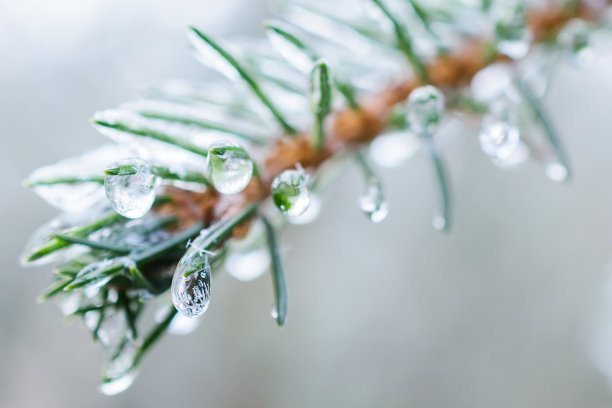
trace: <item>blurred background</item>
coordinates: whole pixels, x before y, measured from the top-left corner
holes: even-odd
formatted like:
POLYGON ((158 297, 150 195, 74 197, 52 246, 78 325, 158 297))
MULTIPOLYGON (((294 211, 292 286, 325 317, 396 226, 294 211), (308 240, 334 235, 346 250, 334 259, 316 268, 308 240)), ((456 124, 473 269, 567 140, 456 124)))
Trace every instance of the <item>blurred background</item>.
POLYGON ((185 24, 194 24, 216 34, 262 34, 260 21, 267 16, 263 0, 177 0, 173 1, 65 0, 60 2, 4 0, 0 2, 0 170, 2 174, 0 288, 0 407, 80 407, 206 406, 293 407, 331 406, 492 407, 608 407, 612 399, 606 378, 593 366, 589 344, 593 327, 601 327, 612 244, 612 182, 610 122, 610 66, 595 66, 582 72, 560 65, 546 102, 568 150, 575 175, 565 186, 548 181, 541 166, 529 162, 517 171, 500 171, 480 152, 476 129, 451 119, 439 135, 452 177, 456 220, 452 234, 444 235, 430 227, 436 192, 427 158, 420 154, 397 169, 379 169, 387 190, 391 215, 381 224, 373 225, 361 214, 356 202, 364 187, 355 168, 346 174, 329 194, 318 222, 304 226, 289 226, 283 234, 290 299, 289 321, 280 331, 268 314, 273 297, 269 275, 247 284, 221 274, 214 282, 213 301, 198 330, 188 337, 166 336, 148 356, 133 387, 114 398, 97 393, 101 354, 79 322, 67 325, 54 304, 37 305, 36 296, 49 280, 49 268, 21 269, 18 256, 32 230, 55 215, 55 211, 19 183, 36 167, 78 154, 105 142, 87 122, 94 112, 132 98, 136 89, 168 77, 199 79, 206 72, 192 57, 184 35, 185 24))

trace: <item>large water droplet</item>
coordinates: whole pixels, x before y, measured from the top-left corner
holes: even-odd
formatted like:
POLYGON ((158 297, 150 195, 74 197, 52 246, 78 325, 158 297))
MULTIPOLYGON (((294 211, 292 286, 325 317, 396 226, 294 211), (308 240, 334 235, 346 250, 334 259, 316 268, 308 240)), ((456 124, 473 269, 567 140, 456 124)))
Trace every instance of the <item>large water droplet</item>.
POLYGON ((172 281, 171 292, 173 302, 178 311, 183 315, 187 317, 195 317, 200 315, 205 312, 208 307, 210 298, 211 269, 207 254, 201 249, 197 247, 197 239, 189 248, 179 262, 172 281), (187 272, 188 276, 184 276, 187 272))
POLYGON ((591 42, 592 28, 586 21, 579 19, 574 19, 568 22, 559 35, 557 39, 570 59, 577 67, 584 67, 593 61, 595 54, 591 42))
POLYGON ((359 204, 360 208, 364 213, 373 223, 377 223, 385 219, 388 214, 388 205, 383 193, 381 185, 378 181, 373 181, 368 183, 365 193, 359 198, 359 204))
POLYGON ((445 102, 443 94, 434 86, 428 85, 414 89, 410 94, 408 100, 408 120, 411 128, 416 134, 421 135, 432 133, 437 127, 441 121, 444 112, 445 102))
POLYGON ((104 183, 107 196, 116 211, 123 216, 129 218, 138 218, 144 216, 151 208, 155 199, 155 188, 157 181, 157 177, 152 172, 148 163, 140 159, 134 158, 130 158, 114 162, 109 169, 125 169, 125 171, 118 170, 116 174, 106 174, 104 183))
POLYGON ((518 127, 502 120, 485 118, 483 121, 483 126, 480 132, 479 139, 482 151, 490 157, 495 159, 504 160, 512 155, 520 143, 520 132, 518 127))
POLYGON ((218 192, 225 194, 235 194, 243 190, 250 182, 253 172, 253 163, 245 149, 229 141, 218 141, 211 144, 209 148, 208 159, 208 167, 211 181, 218 192))
POLYGON ((495 31, 497 43, 497 48, 500 53, 504 54, 513 59, 519 59, 525 56, 529 50, 532 37, 532 35, 526 23, 525 8, 524 2, 520 0, 496 0, 491 8, 491 15, 495 24, 495 31))
POLYGON ((100 386, 100 391, 106 395, 115 395, 124 391, 131 386, 137 375, 138 371, 134 360, 137 354, 137 347, 130 341, 120 345, 121 348, 118 353, 110 362, 104 371, 102 382, 100 386))
POLYGON ((283 172, 273 180, 272 187, 273 201, 278 208, 289 216, 297 216, 305 212, 310 203, 310 194, 307 187, 307 177, 303 169, 290 169, 283 172))

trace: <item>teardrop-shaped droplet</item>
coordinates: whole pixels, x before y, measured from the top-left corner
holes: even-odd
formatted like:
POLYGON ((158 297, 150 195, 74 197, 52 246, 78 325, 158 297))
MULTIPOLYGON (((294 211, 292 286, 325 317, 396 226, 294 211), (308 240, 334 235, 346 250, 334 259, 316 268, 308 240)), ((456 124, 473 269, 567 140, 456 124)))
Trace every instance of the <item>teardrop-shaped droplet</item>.
POLYGON ((380 183, 377 181, 373 181, 368 184, 365 192, 359 199, 359 204, 360 208, 369 219, 374 223, 378 223, 385 219, 388 214, 388 205, 383 193, 380 183))
POLYGON ((297 216, 305 212, 310 203, 310 194, 307 187, 307 177, 303 169, 290 169, 283 172, 272 181, 272 189, 273 201, 278 208, 289 216, 297 216))
POLYGON ((211 144, 209 148, 208 159, 208 167, 210 175, 210 179, 217 191, 224 194, 235 194, 243 190, 250 182, 253 172, 254 165, 245 149, 229 141, 218 141, 211 144))
POLYGON ((593 31, 591 27, 586 21, 579 19, 573 19, 564 26, 563 30, 559 33, 558 40, 559 42, 570 59, 577 67, 583 67, 589 64, 594 59, 594 51, 591 42, 591 36, 593 31))
POLYGON ((139 218, 145 215, 151 208, 155 199, 155 189, 157 181, 157 177, 152 173, 151 168, 148 163, 140 159, 134 158, 129 158, 118 161, 112 164, 105 175, 105 187, 106 193, 114 209, 123 216, 129 218, 139 218))
POLYGON ((518 127, 502 120, 488 120, 486 117, 483 121, 483 126, 480 132, 479 139, 482 151, 490 157, 496 159, 503 160, 511 156, 518 146, 520 142, 520 132, 518 127))
POLYGON ((135 344, 128 340, 126 343, 120 345, 118 350, 104 370, 102 382, 100 386, 100 391, 106 395, 115 395, 124 391, 131 386, 138 373, 138 369, 135 363, 135 359, 138 350, 135 344))
POLYGON ((183 315, 187 317, 195 317, 200 315, 205 312, 208 307, 210 298, 211 269, 207 254, 202 250, 197 247, 197 239, 189 248, 179 262, 172 281, 171 292, 173 302, 177 310, 183 315))
POLYGON ((513 59, 518 59, 524 57, 529 50, 532 37, 531 32, 527 26, 525 11, 525 3, 521 0, 497 0, 491 7, 490 13, 493 19, 495 26, 495 32, 497 44, 497 48, 499 52, 513 59))
POLYGON ((408 100, 408 111, 407 118, 412 131, 419 135, 424 135, 433 132, 440 123, 444 112, 445 102, 444 96, 439 89, 433 86, 428 85, 414 89, 410 94, 408 100))

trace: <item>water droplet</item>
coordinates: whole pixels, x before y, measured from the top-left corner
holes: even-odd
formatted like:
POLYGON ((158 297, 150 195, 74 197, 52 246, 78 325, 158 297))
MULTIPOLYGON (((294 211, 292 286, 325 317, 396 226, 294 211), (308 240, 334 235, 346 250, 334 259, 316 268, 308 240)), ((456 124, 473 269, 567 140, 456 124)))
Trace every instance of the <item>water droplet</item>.
POLYGON ((447 222, 445 218, 441 216, 435 216, 432 221, 432 224, 435 229, 441 231, 445 229, 447 225, 447 222))
POLYGON ((369 149, 371 159, 381 166, 391 168, 396 168, 415 154, 421 146, 421 141, 415 134, 403 131, 401 132, 391 132, 381 135, 373 140, 369 149))
POLYGON ((495 32, 497 43, 497 48, 499 52, 513 59, 519 59, 523 57, 528 53, 532 38, 532 34, 526 23, 525 6, 523 1, 519 0, 496 0, 491 8, 491 13, 495 26, 495 32))
POLYGON ((510 156, 518 146, 520 141, 520 132, 517 126, 511 124, 505 121, 492 118, 491 119, 483 118, 483 126, 480 132, 479 139, 482 151, 490 157, 495 159, 504 160, 510 156))
POLYGON ((187 317, 195 317, 200 315, 205 312, 208 307, 210 298, 211 269, 207 254, 197 246, 197 238, 191 245, 179 262, 172 281, 171 292, 173 302, 178 311, 183 315, 187 317), (184 277, 185 272, 190 274, 184 277))
POLYGON ((277 305, 274 305, 271 310, 270 313, 271 317, 275 320, 279 319, 278 318, 278 310, 276 306, 277 305))
POLYGON ((283 212, 290 216, 297 216, 305 212, 310 203, 310 194, 307 187, 307 177, 303 169, 294 169, 286 170, 274 179, 272 183, 272 192, 275 205, 283 212))
POLYGON ((105 187, 106 193, 114 209, 123 216, 129 218, 138 218, 144 216, 151 208, 155 199, 155 188, 158 178, 152 172, 148 163, 140 159, 134 158, 130 158, 117 161, 110 165, 110 169, 123 168, 129 169, 128 174, 105 175, 105 187))
POLYGON ((378 223, 385 219, 388 214, 388 205, 384 196, 381 185, 378 181, 373 181, 368 183, 365 193, 359 198, 359 204, 360 208, 373 223, 378 223))
POLYGON ((566 180, 568 176, 568 172, 567 168, 563 165, 559 163, 551 163, 546 166, 546 173, 548 178, 556 182, 562 182, 566 180))
POLYGON ((579 19, 573 19, 567 23, 561 32, 559 33, 558 40, 572 62, 578 67, 584 67, 594 60, 594 51, 591 42, 591 37, 593 30, 591 26, 586 21, 579 19))
POLYGON ((414 89, 410 94, 408 100, 408 120, 412 131, 419 135, 423 135, 431 133, 435 130, 441 121, 444 112, 445 100, 443 94, 434 86, 428 85, 414 89))
POLYGON ((104 370, 102 382, 100 386, 100 391, 106 395, 115 395, 124 391, 131 386, 138 373, 138 370, 135 364, 135 358, 137 354, 137 347, 130 341, 120 345, 121 348, 104 370))
POLYGON ((253 172, 254 165, 245 149, 229 141, 218 141, 211 144, 209 148, 208 159, 208 167, 211 181, 217 191, 223 194, 235 194, 243 190, 250 182, 253 172))
POLYGON ((503 169, 510 169, 516 167, 521 164, 525 162, 529 156, 529 150, 526 144, 519 140, 519 142, 516 148, 512 153, 503 159, 492 158, 492 162, 497 166, 503 169))
POLYGON ((305 211, 301 214, 296 216, 288 216, 287 219, 289 223, 296 225, 303 225, 311 223, 315 221, 318 217, 320 213, 322 206, 322 201, 319 196, 315 194, 310 194, 310 202, 308 206, 305 211))

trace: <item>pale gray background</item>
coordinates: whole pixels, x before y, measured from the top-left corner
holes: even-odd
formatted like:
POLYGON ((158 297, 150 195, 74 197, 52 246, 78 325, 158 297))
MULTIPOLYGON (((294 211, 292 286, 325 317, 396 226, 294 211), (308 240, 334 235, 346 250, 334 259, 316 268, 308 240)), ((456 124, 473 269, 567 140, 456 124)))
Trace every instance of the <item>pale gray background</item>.
POLYGON ((215 282, 214 300, 197 333, 186 337, 166 337, 147 358, 139 379, 130 390, 114 398, 96 393, 100 365, 99 351, 78 323, 67 327, 55 305, 36 305, 35 296, 49 279, 49 268, 21 270, 16 259, 31 230, 54 215, 54 211, 19 184, 33 168, 79 153, 104 141, 86 122, 95 110, 113 106, 133 96, 133 89, 166 77, 200 78, 204 71, 191 57, 182 27, 191 22, 217 34, 261 32, 259 21, 266 15, 261 1, 225 0, 126 1, 112 0, 0 0, 0 172, 2 176, 0 283, 0 407, 54 407, 235 406, 264 407, 365 406, 458 407, 604 407, 612 404, 606 381, 590 364, 586 351, 589 317, 598 305, 611 249, 612 201, 610 107, 611 85, 592 73, 562 67, 547 101, 574 164, 575 178, 568 186, 547 181, 540 166, 529 164, 519 172, 500 172, 480 153, 474 129, 458 125, 447 126, 441 138, 450 167, 455 195, 456 225, 451 235, 439 234, 430 227, 434 191, 426 158, 419 156, 397 170, 382 170, 392 212, 384 223, 372 226, 360 213, 355 202, 363 187, 357 172, 349 172, 331 193, 318 223, 287 229, 282 239, 292 248, 286 257, 290 295, 290 319, 281 331, 267 315, 273 298, 268 276, 251 283, 241 283, 223 275, 215 282))

